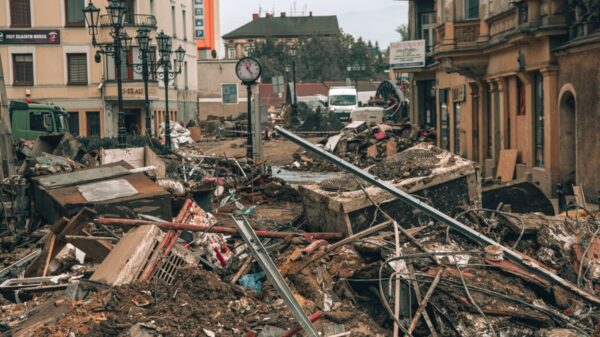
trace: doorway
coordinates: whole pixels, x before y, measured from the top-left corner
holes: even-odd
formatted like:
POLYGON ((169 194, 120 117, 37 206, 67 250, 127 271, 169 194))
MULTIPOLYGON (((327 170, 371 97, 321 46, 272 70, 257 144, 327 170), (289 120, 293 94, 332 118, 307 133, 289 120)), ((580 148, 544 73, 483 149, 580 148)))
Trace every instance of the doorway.
POLYGON ((125 125, 126 131, 128 135, 140 135, 142 130, 141 119, 141 109, 125 109, 125 125))
POLYGON ((577 177, 576 172, 576 163, 577 159, 576 146, 576 102, 574 94, 570 91, 565 91, 561 97, 560 102, 560 124, 559 128, 560 136, 559 156, 560 168, 560 181, 569 191, 571 186, 576 184, 577 177))

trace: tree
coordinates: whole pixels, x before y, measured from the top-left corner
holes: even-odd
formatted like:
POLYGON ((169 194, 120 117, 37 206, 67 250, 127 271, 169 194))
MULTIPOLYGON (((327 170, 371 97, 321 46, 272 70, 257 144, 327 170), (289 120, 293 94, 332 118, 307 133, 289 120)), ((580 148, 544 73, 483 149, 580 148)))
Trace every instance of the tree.
POLYGON ((405 41, 409 40, 409 36, 408 27, 406 24, 402 24, 396 28, 396 32, 398 32, 399 33, 401 37, 401 41, 405 41))
MULTIPOLYGON (((297 81, 311 82, 332 81, 343 81, 349 76, 347 67, 355 63, 366 66, 364 70, 360 72, 357 77, 361 79, 379 79, 384 77, 382 64, 382 53, 378 43, 366 42, 361 38, 356 39, 350 35, 342 32, 334 37, 326 37, 314 36, 301 38, 296 46, 297 52, 294 58, 296 65, 296 75, 297 81)), ((290 54, 290 47, 285 41, 274 39, 269 39, 255 46, 250 55, 259 59, 263 65, 263 81, 270 82, 274 76, 286 74, 286 67, 290 67, 292 63, 292 58, 290 54)), ((291 81, 291 73, 286 80, 291 81)))

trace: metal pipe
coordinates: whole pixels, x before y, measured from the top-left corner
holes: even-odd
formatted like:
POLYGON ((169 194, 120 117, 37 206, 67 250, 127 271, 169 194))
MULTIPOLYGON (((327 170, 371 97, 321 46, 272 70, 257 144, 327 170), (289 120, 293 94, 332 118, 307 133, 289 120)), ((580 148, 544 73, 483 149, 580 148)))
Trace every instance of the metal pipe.
MULTIPOLYGON (((163 228, 173 230, 183 230, 195 232, 210 232, 234 235, 239 236, 237 228, 217 226, 203 226, 179 223, 165 222, 166 223, 143 220, 129 219, 105 218, 99 218, 94 221, 99 224, 125 226, 133 226, 154 225, 163 228)), ((279 238, 288 238, 292 236, 303 237, 308 237, 316 239, 331 240, 338 240, 343 238, 343 233, 335 232, 304 233, 284 232, 274 232, 270 231, 256 230, 257 235, 262 237, 279 238)))
POLYGON ((424 212, 434 219, 451 227, 470 239, 483 246, 493 245, 497 245, 501 246, 507 259, 519 265, 538 276, 542 277, 566 290, 572 294, 582 298, 587 302, 595 306, 600 307, 600 298, 580 288, 543 267, 536 261, 512 249, 503 246, 492 239, 467 226, 407 193, 390 184, 383 181, 363 170, 318 147, 302 138, 297 136, 284 128, 276 125, 275 129, 280 134, 298 145, 331 162, 348 172, 364 180, 369 183, 386 191, 407 204, 424 212))

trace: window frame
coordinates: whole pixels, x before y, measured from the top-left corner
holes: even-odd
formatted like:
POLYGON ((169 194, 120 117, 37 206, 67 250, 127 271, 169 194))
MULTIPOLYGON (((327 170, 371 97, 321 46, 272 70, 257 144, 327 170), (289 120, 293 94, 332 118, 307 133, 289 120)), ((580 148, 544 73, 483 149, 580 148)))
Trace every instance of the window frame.
POLYGON ((89 137, 101 137, 102 135, 102 117, 100 113, 100 111, 87 111, 85 112, 86 124, 86 136, 89 137), (98 117, 98 134, 96 135, 91 135, 91 131, 90 133, 91 128, 90 117, 93 113, 94 114, 98 117))
POLYGON ((34 60, 33 53, 11 53, 12 62, 13 86, 31 86, 35 85, 35 75, 34 60), (17 79, 17 63, 26 63, 21 61, 17 62, 16 58, 20 56, 31 56, 31 61, 29 62, 31 66, 31 81, 27 81, 19 82, 17 79))
POLYGON ((14 28, 28 28, 32 27, 32 8, 30 0, 9 0, 10 14, 10 19, 11 27, 14 28), (27 23, 19 23, 15 24, 14 13, 14 2, 17 1, 24 1, 27 3, 28 9, 28 16, 29 22, 27 23))
POLYGON ((480 9, 481 4, 480 0, 464 0, 463 3, 463 19, 466 20, 476 20, 480 19, 481 14, 480 9), (469 7, 468 5, 470 1, 476 1, 478 5, 477 8, 477 15, 475 16, 469 16, 469 7))
MULTIPOLYGON (((85 18, 83 15, 81 21, 77 22, 69 22, 69 4, 70 0, 64 0, 64 6, 65 14, 64 12, 65 18, 65 27, 71 27, 78 28, 85 27, 85 18)), ((85 7, 84 3, 80 0, 75 0, 81 2, 82 7, 82 11, 85 7)))
POLYGON ((69 111, 67 112, 68 116, 68 121, 69 131, 73 136, 78 137, 81 135, 81 131, 79 125, 80 115, 79 111, 69 111), (71 118, 76 115, 76 123, 71 123, 71 118), (74 126, 75 127, 77 128, 75 130, 74 126))
POLYGON ((237 83, 222 83, 221 86, 221 103, 224 105, 235 105, 239 104, 240 100, 239 94, 239 88, 237 83), (236 95, 235 102, 229 101, 225 102, 225 88, 226 86, 230 88, 235 87, 236 95))
POLYGON ((88 62, 88 57, 86 53, 68 53, 66 54, 67 62, 67 85, 88 85, 89 83, 88 68, 89 67, 88 62), (76 56, 79 57, 83 57, 85 61, 85 81, 75 82, 77 81, 72 81, 71 58, 76 56))

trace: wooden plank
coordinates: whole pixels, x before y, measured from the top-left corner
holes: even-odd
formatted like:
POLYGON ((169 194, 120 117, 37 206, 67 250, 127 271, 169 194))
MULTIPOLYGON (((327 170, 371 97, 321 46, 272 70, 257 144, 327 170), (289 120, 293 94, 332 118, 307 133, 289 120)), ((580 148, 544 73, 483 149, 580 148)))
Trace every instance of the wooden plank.
POLYGON ((47 256, 45 262, 43 270, 42 277, 48 276, 47 275, 48 269, 52 258, 57 237, 53 234, 55 233, 50 233, 50 242, 47 256))
POLYGON ((583 190, 583 186, 579 185, 573 185, 572 187, 576 200, 577 204, 581 207, 585 209, 587 209, 587 203, 585 197, 584 191, 583 190))
POLYGON ((504 149, 500 151, 500 155, 496 177, 500 179, 503 182, 508 182, 512 181, 515 173, 518 150, 516 149, 504 149))
POLYGON ((56 232, 62 231, 69 221, 69 219, 62 217, 52 224, 50 228, 50 233, 47 234, 44 241, 44 246, 41 253, 32 261, 26 269, 24 273, 25 277, 34 277, 41 276, 44 270, 44 265, 42 264, 49 260, 51 261, 51 257, 55 247, 56 232))
POLYGON ((126 162, 135 168, 145 167, 145 147, 138 147, 136 148, 114 149, 102 149, 100 152, 100 159, 102 165, 122 161, 126 162))

